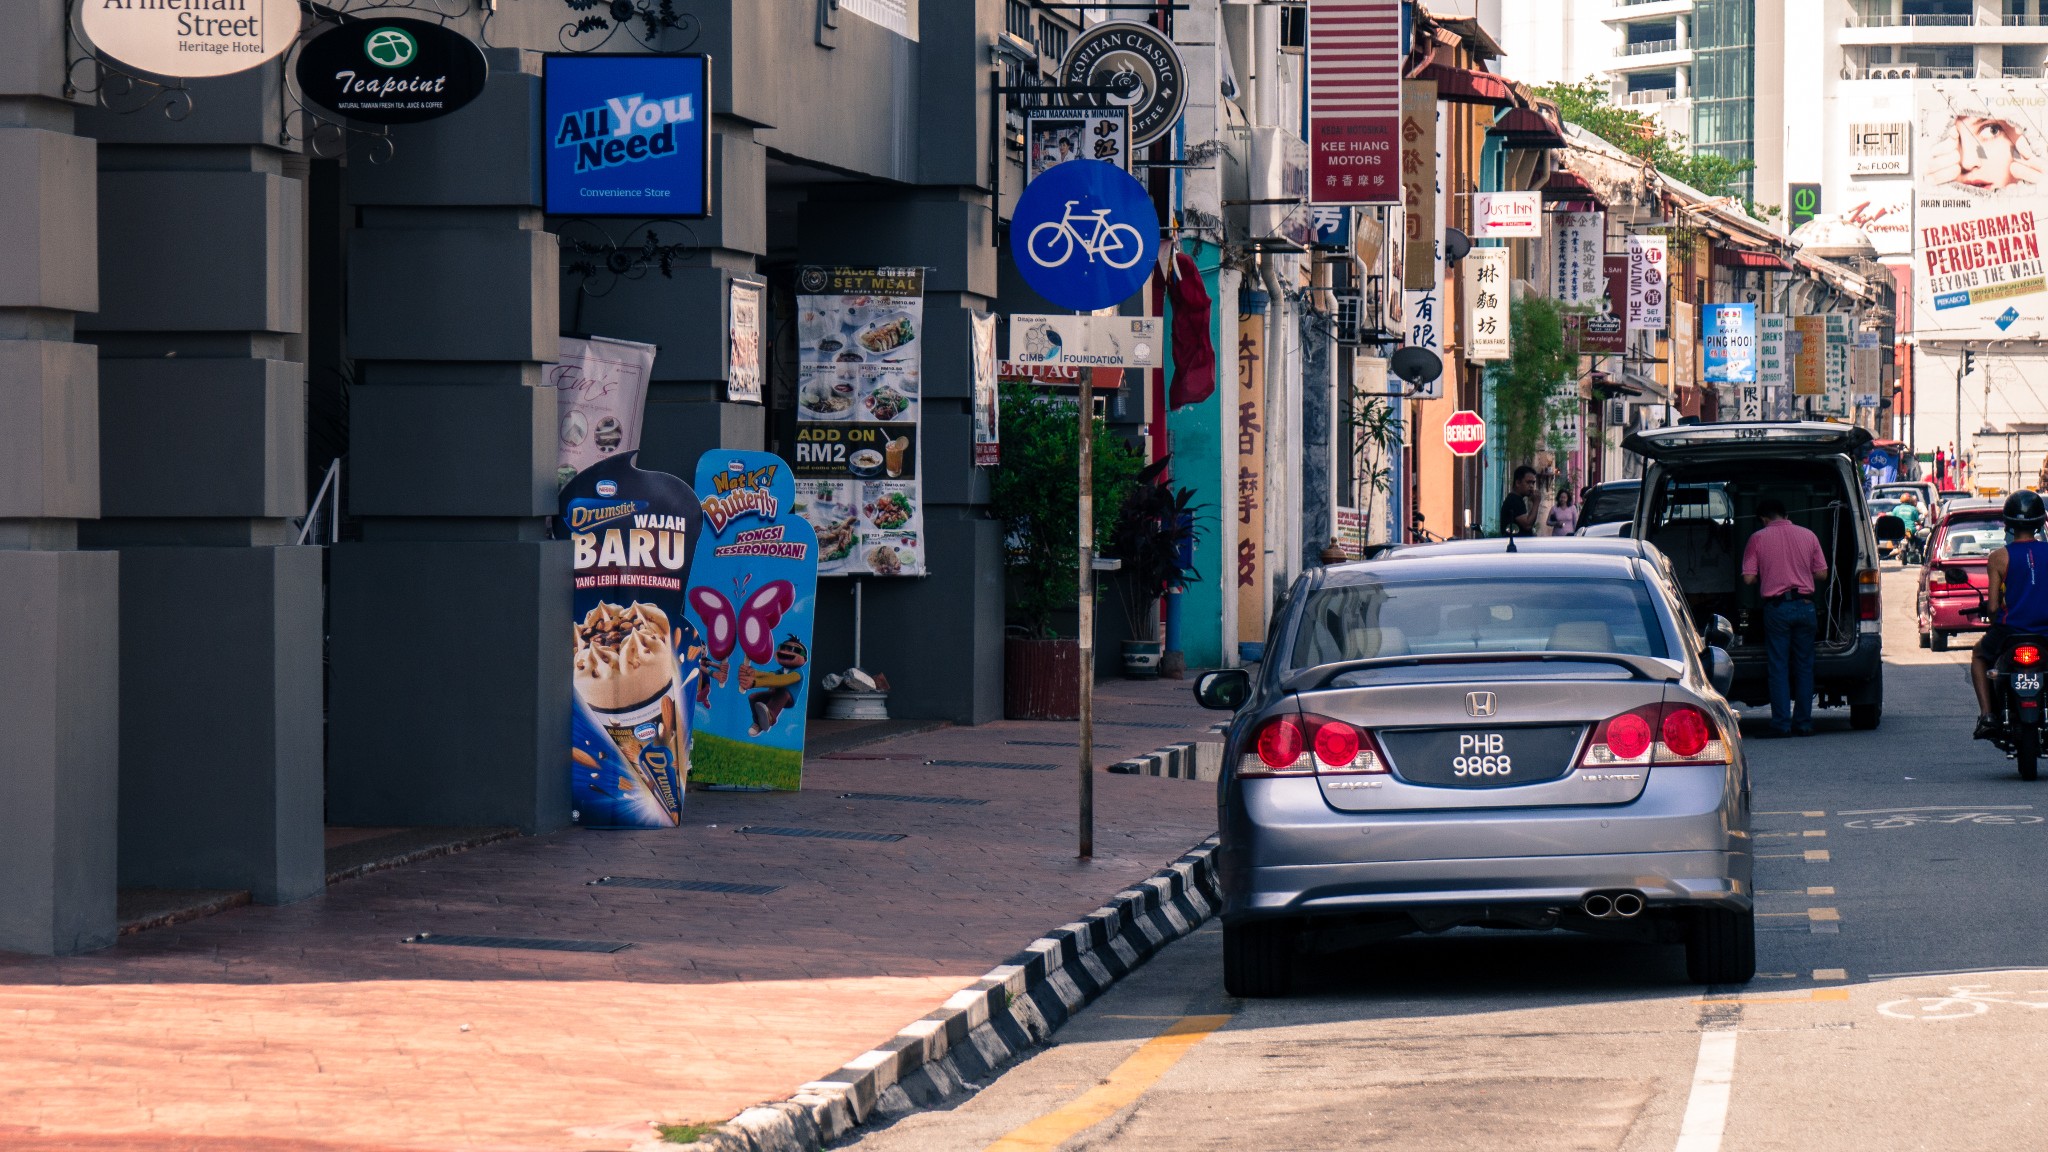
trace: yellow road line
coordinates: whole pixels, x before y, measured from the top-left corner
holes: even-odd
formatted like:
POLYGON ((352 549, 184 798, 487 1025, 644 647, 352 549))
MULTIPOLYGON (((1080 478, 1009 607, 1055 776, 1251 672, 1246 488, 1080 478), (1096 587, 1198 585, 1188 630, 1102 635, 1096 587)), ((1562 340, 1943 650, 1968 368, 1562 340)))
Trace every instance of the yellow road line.
POLYGON ((1804 858, 1809 862, 1828 862, 1831 858, 1830 854, 1828 850, 1806 850, 1803 854, 1804 858))
POLYGON ((1831 886, 1809 886, 1806 890, 1806 894, 1810 896, 1831 896, 1836 894, 1836 889, 1831 886))
POLYGON ((1016 1129, 986 1148, 985 1152, 1045 1152, 1090 1129, 1139 1099, 1201 1040, 1231 1019, 1228 1015, 1185 1016, 1139 1048, 1100 1083, 1067 1104, 1016 1129))
POLYGON ((1800 816, 1808 818, 1821 818, 1828 814, 1824 811, 1800 810, 1781 810, 1777 811, 1761 811, 1753 814, 1759 816, 1800 816))
POLYGON ((1846 970, 1841 968, 1825 968, 1812 970, 1812 978, 1817 981, 1822 980, 1838 981, 1847 979, 1846 970))
POLYGON ((1824 830, 1805 830, 1802 835, 1806 838, 1824 838, 1829 834, 1824 830))
POLYGON ((1829 1002, 1844 1002, 1849 1000, 1849 990, 1845 988, 1818 988, 1805 995, 1791 996, 1758 995, 1700 999, 1694 1002, 1701 1005, 1740 1004, 1783 1004, 1829 1002))
POLYGON ((1831 921, 1839 921, 1841 918, 1837 909, 1829 907, 1816 907, 1808 909, 1807 914, 1809 919, 1816 922, 1831 921))

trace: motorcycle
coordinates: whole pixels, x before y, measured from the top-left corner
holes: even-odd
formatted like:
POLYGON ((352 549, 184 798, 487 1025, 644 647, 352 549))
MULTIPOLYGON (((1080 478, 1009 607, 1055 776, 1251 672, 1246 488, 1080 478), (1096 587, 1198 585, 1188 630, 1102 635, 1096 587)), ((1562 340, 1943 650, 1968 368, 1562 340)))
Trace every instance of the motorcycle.
MULTIPOLYGON (((1993 704, 2001 729, 1991 742, 2015 761, 2021 780, 2036 781, 2048 718, 2044 713, 2044 673, 2048 671, 2048 637, 2017 633, 2011 636, 1990 671, 1993 704)), ((1979 610, 1969 614, 1982 618, 1989 615, 1980 593, 1979 610)))
POLYGON ((1926 563, 1929 532, 1923 527, 1907 535, 1900 545, 1900 561, 1902 565, 1919 566, 1926 563))

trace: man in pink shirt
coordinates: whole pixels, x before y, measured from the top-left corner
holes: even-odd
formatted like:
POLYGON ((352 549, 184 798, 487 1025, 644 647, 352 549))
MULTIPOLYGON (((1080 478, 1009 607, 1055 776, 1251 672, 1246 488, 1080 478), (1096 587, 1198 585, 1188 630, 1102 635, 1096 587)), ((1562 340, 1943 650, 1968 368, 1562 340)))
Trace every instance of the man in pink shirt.
POLYGON ((1756 510, 1762 525, 1745 544, 1742 571, 1745 582, 1757 586, 1762 598, 1772 719, 1764 736, 1812 735, 1813 669, 1817 624, 1814 596, 1816 581, 1827 578, 1828 564, 1816 534, 1790 521, 1782 501, 1769 496, 1759 501, 1756 510))

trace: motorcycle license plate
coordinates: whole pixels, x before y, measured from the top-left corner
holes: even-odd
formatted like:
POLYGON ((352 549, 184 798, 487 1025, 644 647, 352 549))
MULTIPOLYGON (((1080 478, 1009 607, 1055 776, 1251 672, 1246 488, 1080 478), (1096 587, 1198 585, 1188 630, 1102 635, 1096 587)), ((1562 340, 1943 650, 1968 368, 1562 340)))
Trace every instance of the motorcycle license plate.
POLYGON ((2014 690, 2020 692, 2039 692, 2042 687, 2042 673, 2015 673, 2014 678, 2014 690))

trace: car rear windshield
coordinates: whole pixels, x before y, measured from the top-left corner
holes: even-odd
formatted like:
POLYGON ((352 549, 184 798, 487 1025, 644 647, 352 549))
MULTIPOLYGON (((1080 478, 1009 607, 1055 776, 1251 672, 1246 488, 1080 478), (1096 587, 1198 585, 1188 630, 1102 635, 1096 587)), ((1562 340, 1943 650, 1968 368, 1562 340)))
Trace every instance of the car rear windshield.
POLYGON ((1631 485, 1620 488, 1595 489, 1589 493, 1581 518, 1581 524, 1590 525, 1633 520, 1640 487, 1631 485))
POLYGON ((2002 522, 1994 519, 1976 519, 1964 520, 1951 518, 1938 558, 1945 559, 1984 557, 2006 545, 2006 534, 2002 522))
POLYGON ((1324 588, 1311 595, 1293 651, 1293 667, 1308 667, 1366 658, 1457 653, 1572 651, 1614 653, 1663 658, 1668 655, 1666 639, 1647 588, 1633 581, 1616 579, 1526 579, 1487 579, 1363 584, 1324 588))

